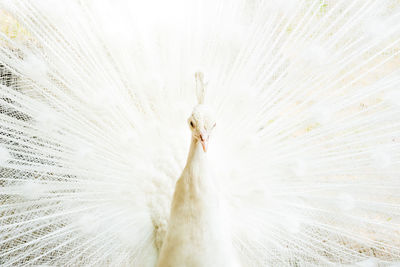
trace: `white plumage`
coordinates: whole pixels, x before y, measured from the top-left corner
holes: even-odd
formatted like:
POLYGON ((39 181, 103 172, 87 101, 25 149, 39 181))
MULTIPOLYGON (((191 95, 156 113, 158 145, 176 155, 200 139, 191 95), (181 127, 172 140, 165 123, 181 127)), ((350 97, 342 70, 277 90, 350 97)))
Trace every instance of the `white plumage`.
POLYGON ((194 266, 231 266, 236 263, 241 266, 324 266, 329 265, 394 266, 400 262, 400 154, 399 150, 400 24, 399 2, 394 0, 321 1, 317 0, 282 1, 230 0, 109 1, 1 0, 0 5, 0 266, 154 266, 183 261, 194 266), (189 151, 203 152, 196 134, 191 142, 187 120, 197 103, 193 74, 198 70, 204 70, 206 81, 205 112, 218 123, 209 140, 206 165, 191 173, 188 166, 203 166, 202 159, 191 165, 189 151), (194 206, 181 213, 171 202, 191 192, 184 178, 198 176, 207 194, 197 194, 199 202, 181 201, 179 207, 194 206), (181 224, 186 212, 203 210, 207 216, 193 215, 192 224, 181 224), (182 249, 175 245, 179 237, 187 243, 182 249))

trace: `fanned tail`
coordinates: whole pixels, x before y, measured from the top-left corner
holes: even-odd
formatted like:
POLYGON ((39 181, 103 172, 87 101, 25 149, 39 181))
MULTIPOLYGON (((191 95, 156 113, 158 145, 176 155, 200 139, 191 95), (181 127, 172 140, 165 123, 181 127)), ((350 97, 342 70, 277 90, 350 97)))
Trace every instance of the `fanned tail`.
POLYGON ((196 86, 192 76, 200 68, 207 80, 206 101, 216 110, 218 126, 209 146, 230 210, 234 244, 243 266, 317 266, 361 263, 385 266, 400 261, 400 216, 399 180, 400 166, 399 52, 400 38, 399 7, 397 1, 366 0, 342 1, 240 1, 84 1, 0 1, 0 4, 0 233, 0 266, 33 265, 154 266, 166 227, 174 185, 182 170, 189 144, 186 120, 196 102, 196 86))

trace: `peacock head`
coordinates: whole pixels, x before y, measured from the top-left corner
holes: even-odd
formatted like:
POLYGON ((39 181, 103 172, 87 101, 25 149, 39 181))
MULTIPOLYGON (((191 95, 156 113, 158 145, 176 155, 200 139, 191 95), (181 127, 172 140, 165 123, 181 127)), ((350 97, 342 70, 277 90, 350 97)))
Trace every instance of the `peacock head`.
POLYGON ((188 120, 189 126, 192 132, 192 136, 199 142, 201 143, 204 152, 207 152, 207 148, 209 139, 216 124, 213 113, 207 106, 203 104, 199 104, 194 108, 192 113, 188 120))
POLYGON ((204 152, 207 152, 207 148, 209 139, 214 128, 215 128, 216 124, 212 110, 208 106, 204 104, 205 94, 205 89, 206 85, 204 82, 204 74, 201 72, 195 72, 196 88, 196 92, 198 103, 198 105, 194 108, 192 113, 188 120, 189 126, 192 132, 192 137, 201 143, 204 152))

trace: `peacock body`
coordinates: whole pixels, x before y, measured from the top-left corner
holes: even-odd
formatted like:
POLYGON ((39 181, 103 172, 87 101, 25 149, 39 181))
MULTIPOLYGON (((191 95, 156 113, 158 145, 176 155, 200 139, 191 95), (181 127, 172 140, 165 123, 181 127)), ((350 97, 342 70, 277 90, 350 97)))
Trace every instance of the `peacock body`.
POLYGON ((207 156, 217 196, 225 213, 215 217, 222 226, 221 240, 234 261, 243 266, 393 266, 400 263, 400 9, 398 0, 281 0, 261 1, 253 0, 151 1, 37 0, 0 0, 0 266, 156 266, 167 237, 173 196, 186 163, 191 143, 187 120, 197 102, 193 75, 198 69, 205 73, 205 102, 212 110, 218 125, 209 141, 207 156))

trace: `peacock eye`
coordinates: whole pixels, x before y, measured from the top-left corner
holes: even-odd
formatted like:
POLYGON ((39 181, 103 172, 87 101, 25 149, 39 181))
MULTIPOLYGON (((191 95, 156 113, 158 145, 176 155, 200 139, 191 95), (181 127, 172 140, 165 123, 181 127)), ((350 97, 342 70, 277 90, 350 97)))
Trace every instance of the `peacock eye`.
POLYGON ((194 124, 191 120, 190 123, 190 124, 192 128, 194 128, 194 124))

